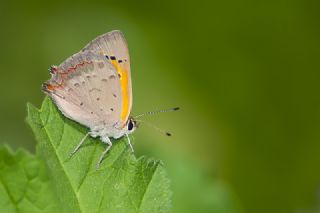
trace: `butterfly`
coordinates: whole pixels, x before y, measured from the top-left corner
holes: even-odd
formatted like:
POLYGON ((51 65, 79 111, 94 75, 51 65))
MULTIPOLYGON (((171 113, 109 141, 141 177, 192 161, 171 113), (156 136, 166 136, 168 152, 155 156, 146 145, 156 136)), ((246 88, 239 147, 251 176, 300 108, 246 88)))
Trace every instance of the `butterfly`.
MULTIPOLYGON (((52 78, 42 85, 42 90, 52 99, 64 116, 81 124, 89 128, 90 130, 75 148, 71 155, 75 154, 89 135, 92 137, 100 137, 101 141, 108 145, 101 155, 97 164, 98 169, 106 153, 111 149, 112 145, 111 138, 117 139, 126 136, 130 147, 133 150, 129 135, 135 131, 137 127, 137 121, 130 115, 132 104, 132 90, 130 64, 128 46, 123 34, 120 31, 116 30, 104 34, 94 39, 79 52, 68 58, 58 66, 52 66, 49 70, 52 78)), ((175 110, 179 108, 172 108, 171 110, 175 110)), ((157 112, 148 112, 151 114, 157 112)), ((160 110, 159 112, 168 110, 160 110)), ((170 133, 165 134, 170 135, 170 133)))

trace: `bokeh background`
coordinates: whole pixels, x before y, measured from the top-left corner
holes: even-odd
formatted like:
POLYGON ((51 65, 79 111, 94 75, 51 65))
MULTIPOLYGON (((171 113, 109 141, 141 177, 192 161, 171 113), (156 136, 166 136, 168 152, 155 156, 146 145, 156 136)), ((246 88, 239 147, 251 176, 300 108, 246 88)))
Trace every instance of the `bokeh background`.
POLYGON ((260 1, 246 0, 212 1, 208 0, 186 1, 132 1, 128 0, 118 1, 61 1, 8 1, 1 0, 0 5, 0 104, 0 142, 10 144, 13 148, 22 147, 34 151, 35 141, 29 128, 25 123, 27 101, 39 106, 45 95, 40 90, 41 83, 49 78, 48 67, 53 64, 58 64, 100 34, 116 29, 123 31, 128 41, 131 55, 134 99, 133 114, 180 105, 182 111, 150 117, 145 119, 173 133, 173 137, 166 137, 144 125, 134 135, 136 154, 162 159, 168 171, 174 193, 172 212, 292 212, 303 213, 320 212, 320 65, 320 36, 319 1, 303 0, 278 0, 260 1))

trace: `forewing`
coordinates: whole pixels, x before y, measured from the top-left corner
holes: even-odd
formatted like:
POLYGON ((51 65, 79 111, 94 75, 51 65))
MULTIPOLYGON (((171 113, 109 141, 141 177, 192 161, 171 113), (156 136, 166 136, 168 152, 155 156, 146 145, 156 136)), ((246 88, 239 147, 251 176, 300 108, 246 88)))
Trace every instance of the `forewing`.
POLYGON ((132 101, 132 91, 130 67, 130 61, 127 43, 122 33, 116 30, 117 31, 112 31, 102 35, 98 37, 89 43, 82 51, 91 51, 103 56, 107 60, 115 67, 117 71, 120 76, 121 92, 123 99, 121 109, 121 114, 120 118, 123 125, 125 124, 128 118, 131 111, 132 101))
POLYGON ((89 51, 83 51, 72 56, 52 71, 52 78, 43 85, 43 89, 54 101, 65 116, 82 124, 90 128, 102 125, 112 126, 118 122, 121 114, 121 106, 122 100, 121 87, 118 74, 114 66, 101 56, 89 51))

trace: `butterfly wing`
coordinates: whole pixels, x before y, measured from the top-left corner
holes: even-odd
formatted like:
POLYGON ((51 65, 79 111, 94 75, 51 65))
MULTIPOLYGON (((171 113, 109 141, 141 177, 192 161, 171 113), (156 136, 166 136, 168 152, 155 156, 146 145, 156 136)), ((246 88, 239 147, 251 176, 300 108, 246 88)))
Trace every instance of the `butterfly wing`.
POLYGON ((120 31, 112 31, 98 37, 89 43, 82 51, 91 51, 102 56, 114 66, 118 73, 120 77, 120 81, 122 98, 121 113, 120 118, 122 125, 125 125, 131 111, 132 101, 132 89, 131 80, 130 65, 130 61, 127 43, 123 35, 120 31))
POLYGON ((57 67, 55 67, 51 70, 52 76, 50 80, 43 84, 43 89, 54 101, 65 116, 82 124, 92 129, 94 127, 102 125, 107 126, 112 126, 118 122, 121 114, 121 106, 122 100, 121 87, 117 71, 112 64, 105 60, 105 58, 89 51, 83 51, 68 58, 67 60, 57 67))

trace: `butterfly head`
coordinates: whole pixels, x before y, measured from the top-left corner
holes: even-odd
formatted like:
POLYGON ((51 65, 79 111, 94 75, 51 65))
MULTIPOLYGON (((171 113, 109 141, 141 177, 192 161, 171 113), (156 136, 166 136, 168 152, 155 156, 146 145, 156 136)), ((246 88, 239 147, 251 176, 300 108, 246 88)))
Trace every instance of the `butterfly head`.
POLYGON ((136 120, 132 117, 129 117, 129 118, 125 126, 125 128, 128 134, 130 134, 134 132, 138 126, 138 124, 136 120))

